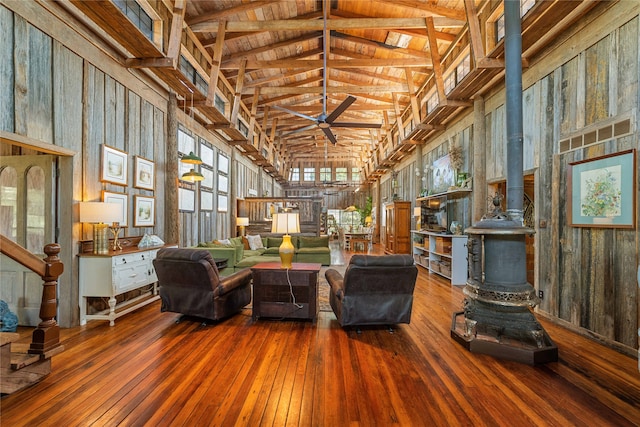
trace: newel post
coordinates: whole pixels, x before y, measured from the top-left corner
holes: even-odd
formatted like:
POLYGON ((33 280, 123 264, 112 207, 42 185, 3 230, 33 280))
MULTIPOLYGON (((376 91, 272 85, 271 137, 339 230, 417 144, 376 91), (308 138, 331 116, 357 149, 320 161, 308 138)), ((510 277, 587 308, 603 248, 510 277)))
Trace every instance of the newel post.
POLYGON ((58 256, 60 250, 60 245, 56 243, 45 245, 44 251, 47 256, 44 260, 45 264, 45 273, 42 279, 44 280, 40 313, 41 322, 33 332, 31 345, 28 352, 32 354, 44 354, 59 345, 59 327, 56 320, 57 308, 57 284, 58 278, 63 272, 63 265, 58 256))

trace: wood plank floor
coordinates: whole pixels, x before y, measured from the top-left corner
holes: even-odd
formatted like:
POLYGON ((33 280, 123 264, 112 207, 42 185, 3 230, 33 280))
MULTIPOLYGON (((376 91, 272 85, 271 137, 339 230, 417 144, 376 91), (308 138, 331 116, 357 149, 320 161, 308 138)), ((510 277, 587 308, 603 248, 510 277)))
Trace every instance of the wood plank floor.
MULTIPOLYGON (((361 334, 340 328, 332 312, 321 312, 317 323, 293 321, 252 320, 250 309, 215 325, 204 326, 188 321, 176 324, 177 314, 160 313, 158 302, 118 319, 114 328, 96 320, 83 327, 61 330, 65 351, 53 359, 53 373, 38 384, 1 400, 0 425, 7 426, 113 426, 117 425, 182 426, 272 425, 283 426, 386 426, 628 426, 640 424, 640 380, 636 360, 616 352, 558 326, 542 321, 543 325, 559 347, 560 361, 535 367, 468 352, 449 337, 452 312, 461 310, 463 297, 460 287, 450 287, 444 280, 420 268, 411 324, 398 326, 393 334, 384 328, 366 328, 361 334)), ((347 261, 350 254, 339 253, 337 261, 347 261)))

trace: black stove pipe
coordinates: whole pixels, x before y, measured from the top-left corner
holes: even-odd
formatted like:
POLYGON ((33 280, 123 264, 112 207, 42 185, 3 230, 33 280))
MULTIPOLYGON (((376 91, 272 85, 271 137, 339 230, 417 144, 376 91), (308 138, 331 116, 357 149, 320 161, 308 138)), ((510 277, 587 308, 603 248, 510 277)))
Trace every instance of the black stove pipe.
POLYGON ((522 66, 521 57, 522 47, 520 5, 520 0, 505 0, 504 8, 505 26, 505 70, 506 104, 507 157, 507 211, 514 220, 522 218, 524 189, 523 182, 523 122, 522 99, 522 66))

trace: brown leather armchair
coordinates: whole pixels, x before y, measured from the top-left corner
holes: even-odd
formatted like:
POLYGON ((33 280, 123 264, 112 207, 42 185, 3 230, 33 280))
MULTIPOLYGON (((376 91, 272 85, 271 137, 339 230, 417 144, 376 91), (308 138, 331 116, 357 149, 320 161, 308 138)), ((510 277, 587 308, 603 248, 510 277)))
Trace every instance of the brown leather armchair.
POLYGON ((330 304, 341 326, 378 325, 389 325, 401 323, 410 323, 413 299, 413 295, 417 274, 417 270, 411 255, 391 255, 383 256, 361 255, 353 255, 344 276, 334 269, 329 269, 325 272, 325 276, 330 286, 330 304))
POLYGON ((162 302, 161 311, 174 312, 203 319, 218 320, 234 314, 238 312, 251 301, 251 269, 245 269, 225 277, 220 277, 216 265, 209 252, 203 249, 169 248, 164 248, 159 250, 153 262, 158 279, 160 297, 162 302))

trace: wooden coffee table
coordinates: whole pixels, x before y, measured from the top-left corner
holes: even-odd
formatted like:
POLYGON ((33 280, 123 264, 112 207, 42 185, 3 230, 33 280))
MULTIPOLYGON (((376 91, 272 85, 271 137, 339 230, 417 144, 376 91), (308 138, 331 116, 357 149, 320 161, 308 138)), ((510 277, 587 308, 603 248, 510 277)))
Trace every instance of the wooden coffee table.
POLYGON ((251 267, 253 275, 253 301, 252 316, 255 321, 260 317, 296 319, 308 319, 316 322, 318 310, 318 274, 321 268, 321 264, 311 263, 293 263, 291 269, 282 269, 280 262, 260 263, 251 267))

